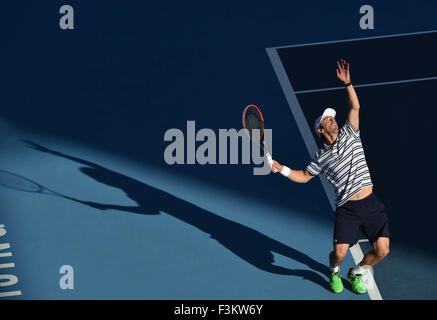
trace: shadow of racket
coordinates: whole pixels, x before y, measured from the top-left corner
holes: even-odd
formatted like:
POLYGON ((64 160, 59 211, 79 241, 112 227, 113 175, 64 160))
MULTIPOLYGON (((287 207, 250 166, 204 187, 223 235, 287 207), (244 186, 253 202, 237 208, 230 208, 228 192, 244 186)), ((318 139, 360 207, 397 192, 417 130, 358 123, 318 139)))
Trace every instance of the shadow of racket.
POLYGON ((43 194, 60 197, 82 203, 85 203, 79 200, 51 190, 32 180, 6 170, 0 170, 0 186, 19 191, 33 193, 38 193, 43 194))

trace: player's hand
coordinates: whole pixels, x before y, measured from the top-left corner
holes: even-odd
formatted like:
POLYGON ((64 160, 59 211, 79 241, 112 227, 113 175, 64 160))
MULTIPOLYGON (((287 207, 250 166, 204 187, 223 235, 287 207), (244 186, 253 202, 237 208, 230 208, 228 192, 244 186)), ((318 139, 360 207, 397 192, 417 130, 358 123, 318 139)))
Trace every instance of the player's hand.
POLYGON ((278 161, 273 160, 273 163, 271 168, 272 172, 280 172, 283 168, 283 166, 277 162, 278 161), (277 171, 274 171, 275 170, 277 171))
POLYGON ((348 63, 343 59, 339 60, 341 61, 337 61, 337 65, 338 69, 336 69, 337 77, 339 80, 346 84, 347 82, 348 84, 351 80, 350 78, 349 63, 348 63))

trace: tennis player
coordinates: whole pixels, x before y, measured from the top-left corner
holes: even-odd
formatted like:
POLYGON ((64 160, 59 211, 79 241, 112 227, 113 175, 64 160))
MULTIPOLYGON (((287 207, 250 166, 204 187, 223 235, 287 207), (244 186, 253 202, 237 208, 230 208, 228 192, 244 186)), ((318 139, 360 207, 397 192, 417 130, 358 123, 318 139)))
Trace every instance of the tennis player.
POLYGON ((344 259, 349 248, 359 241, 359 228, 363 231, 372 245, 373 249, 367 253, 359 264, 349 270, 347 280, 351 285, 354 292, 362 294, 367 291, 361 277, 366 269, 377 264, 389 253, 389 236, 388 218, 384 212, 385 208, 373 192, 373 185, 365 157, 360 135, 359 124, 359 111, 360 107, 357 95, 351 81, 348 63, 342 59, 337 62, 337 77, 346 86, 350 108, 347 120, 340 130, 335 119, 336 111, 331 108, 326 108, 322 114, 315 120, 314 129, 316 133, 324 142, 324 148, 319 150, 305 170, 293 170, 273 160, 272 171, 276 170, 293 181, 299 183, 306 183, 321 172, 334 187, 337 194, 335 216, 335 223, 333 239, 334 250, 329 254, 330 270, 330 289, 337 294, 343 291, 343 285, 340 274, 340 265, 344 259))

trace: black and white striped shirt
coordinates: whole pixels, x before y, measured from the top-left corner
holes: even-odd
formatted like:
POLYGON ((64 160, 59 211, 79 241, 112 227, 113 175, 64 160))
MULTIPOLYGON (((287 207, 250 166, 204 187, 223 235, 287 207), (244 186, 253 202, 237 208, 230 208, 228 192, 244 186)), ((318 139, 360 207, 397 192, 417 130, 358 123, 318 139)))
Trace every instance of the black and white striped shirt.
POLYGON ((357 131, 347 119, 345 123, 339 131, 337 139, 331 146, 325 145, 324 149, 320 149, 306 169, 310 174, 315 176, 322 172, 327 179, 334 187, 337 195, 336 204, 337 208, 342 205, 363 188, 373 185, 371 179, 369 170, 366 161, 360 137, 360 131, 357 131))

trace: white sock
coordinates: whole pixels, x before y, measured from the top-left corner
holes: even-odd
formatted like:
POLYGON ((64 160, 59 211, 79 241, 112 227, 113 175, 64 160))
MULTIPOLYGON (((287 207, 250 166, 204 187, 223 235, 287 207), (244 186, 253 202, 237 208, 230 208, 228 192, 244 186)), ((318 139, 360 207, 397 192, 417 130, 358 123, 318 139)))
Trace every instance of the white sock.
POLYGON ((333 273, 337 273, 341 270, 340 269, 338 265, 334 267, 332 266, 330 266, 330 271, 333 273))
POLYGON ((366 269, 366 266, 361 266, 359 263, 358 265, 354 267, 351 271, 352 274, 355 275, 359 274, 360 275, 364 274, 366 269))

